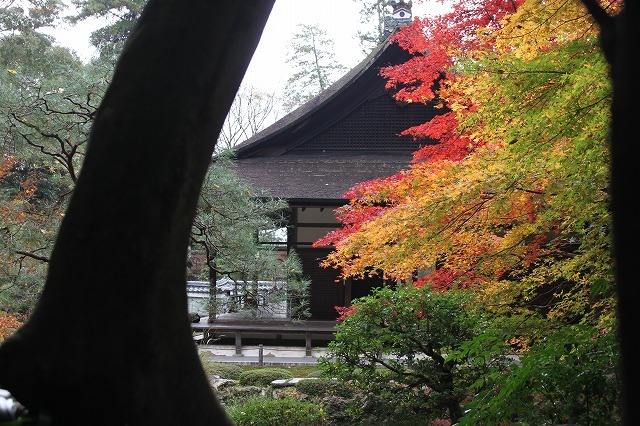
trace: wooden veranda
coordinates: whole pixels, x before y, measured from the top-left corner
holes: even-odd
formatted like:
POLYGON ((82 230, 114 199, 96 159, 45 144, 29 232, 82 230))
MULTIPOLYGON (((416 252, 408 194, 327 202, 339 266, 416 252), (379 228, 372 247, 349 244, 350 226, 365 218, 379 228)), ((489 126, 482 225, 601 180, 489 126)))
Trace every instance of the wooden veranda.
POLYGON ((243 338, 283 341, 283 337, 303 339, 305 343, 305 356, 312 356, 313 344, 314 340, 327 342, 333 339, 335 332, 336 321, 297 321, 268 319, 270 320, 217 320, 213 323, 195 323, 191 324, 196 344, 209 344, 225 339, 233 339, 235 346, 235 354, 242 355, 243 338))

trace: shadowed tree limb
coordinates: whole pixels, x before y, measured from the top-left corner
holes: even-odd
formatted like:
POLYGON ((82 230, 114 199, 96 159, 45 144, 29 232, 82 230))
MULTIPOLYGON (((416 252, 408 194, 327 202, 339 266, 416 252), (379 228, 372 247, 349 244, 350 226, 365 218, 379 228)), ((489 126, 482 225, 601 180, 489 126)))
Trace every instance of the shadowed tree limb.
POLYGON ((50 261, 47 281, 41 298, 30 320, 0 348, 0 387, 6 388, 27 408, 51 419, 54 425, 198 425, 231 424, 216 400, 202 370, 192 338, 187 315, 185 276, 189 233, 201 187, 218 134, 269 15, 274 0, 257 2, 245 0, 231 2, 163 0, 151 0, 144 10, 117 63, 113 79, 96 115, 83 167, 60 230, 50 261))
POLYGON ((15 253, 26 257, 27 257, 47 263, 48 261, 49 263, 49 259, 48 257, 35 254, 36 253, 21 251, 19 250, 15 253))

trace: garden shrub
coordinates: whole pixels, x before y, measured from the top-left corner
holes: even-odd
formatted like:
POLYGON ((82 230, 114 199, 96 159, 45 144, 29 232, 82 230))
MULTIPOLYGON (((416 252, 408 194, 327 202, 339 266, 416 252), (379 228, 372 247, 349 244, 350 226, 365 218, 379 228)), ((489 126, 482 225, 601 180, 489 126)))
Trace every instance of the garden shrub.
POLYGON ((228 363, 224 363, 210 362, 206 360, 206 357, 201 356, 201 361, 206 374, 209 376, 215 375, 225 379, 238 380, 243 371, 241 367, 237 365, 228 363))
POLYGON ((422 424, 429 424, 433 421, 447 416, 447 409, 442 407, 443 403, 438 400, 440 395, 434 394, 428 395, 424 390, 408 387, 398 383, 389 383, 387 384, 372 384, 360 394, 350 406, 349 411, 356 424, 363 425, 391 424, 399 426, 412 426, 422 424))
POLYGON ((368 296, 355 300, 338 324, 335 339, 330 342, 325 356, 320 358, 320 366, 328 377, 335 377, 345 382, 351 380, 364 390, 376 388, 387 393, 390 408, 410 406, 412 411, 422 411, 437 412, 445 409, 456 422, 463 414, 461 404, 465 396, 455 385, 464 362, 454 363, 446 359, 444 354, 455 350, 478 333, 482 323, 473 310, 467 307, 468 294, 451 291, 444 293, 432 292, 428 287, 398 286, 376 289, 368 296), (387 387, 390 382, 396 383, 393 388, 387 387))
POLYGON ((355 401, 336 396, 329 396, 322 398, 321 402, 326 412, 326 419, 328 424, 334 424, 338 425, 347 424, 358 424, 353 416, 351 407, 355 401))
POLYGON ((261 395, 263 391, 261 387, 255 386, 237 386, 229 388, 229 397, 240 398, 246 398, 257 395, 261 395))
POLYGON ((319 426, 325 424, 323 407, 318 403, 297 400, 292 398, 276 399, 256 396, 245 400, 241 405, 233 405, 227 406, 227 412, 234 423, 238 426, 252 425, 253 426, 319 426))
POLYGON ((323 373, 323 371, 319 369, 318 369, 311 371, 304 376, 304 377, 311 378, 317 378, 322 377, 323 373))
POLYGON ((243 371, 238 378, 240 384, 244 386, 269 386, 273 380, 291 379, 293 376, 291 372, 282 368, 262 368, 253 370, 243 371))
POLYGON ((511 364, 507 371, 498 369, 478 380, 483 386, 475 399, 466 406, 470 412, 460 420, 460 425, 497 424, 506 419, 516 420, 522 424, 565 424, 604 425, 619 424, 618 404, 620 388, 618 359, 619 349, 615 332, 604 335, 597 329, 580 325, 573 325, 562 329, 552 335, 546 337, 545 341, 533 347, 531 351, 521 357, 519 364, 511 364))
POLYGON ((313 379, 302 380, 295 385, 298 391, 309 396, 321 398, 327 396, 336 396, 345 398, 349 398, 353 396, 354 392, 353 388, 344 382, 333 379, 323 378, 319 378, 313 379))
POLYGON ((427 410, 414 398, 403 398, 399 395, 383 392, 378 395, 376 390, 360 393, 354 393, 353 397, 347 398, 336 396, 326 396, 320 400, 326 412, 325 416, 328 424, 335 425, 347 425, 370 426, 384 425, 403 426, 432 425, 433 419, 437 418, 437 414, 427 410))

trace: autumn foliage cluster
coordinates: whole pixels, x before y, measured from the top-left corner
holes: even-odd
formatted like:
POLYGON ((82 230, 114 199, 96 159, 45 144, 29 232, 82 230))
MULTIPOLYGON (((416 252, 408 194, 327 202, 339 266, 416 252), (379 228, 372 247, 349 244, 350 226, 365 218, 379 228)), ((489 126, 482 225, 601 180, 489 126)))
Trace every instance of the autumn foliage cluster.
MULTIPOLYGON (((398 174, 357 185, 346 194, 351 201, 337 211, 342 226, 314 244, 334 247, 323 266, 339 268, 344 278, 380 275, 396 289, 386 288, 338 310, 340 318, 336 340, 329 345, 329 355, 339 363, 330 367, 341 377, 372 386, 378 370, 365 377, 362 362, 387 368, 395 381, 413 390, 419 374, 427 378, 427 387, 416 387, 412 411, 443 418, 457 424, 609 424, 617 419, 616 298, 612 271, 608 136, 612 95, 608 64, 599 46, 599 29, 580 1, 532 0, 459 0, 441 17, 418 19, 395 34, 392 41, 414 54, 408 62, 380 70, 399 101, 435 104, 442 112, 429 121, 402 132, 423 143, 409 166, 398 174), (456 330, 438 335, 452 320, 439 325, 433 311, 419 304, 448 294, 468 297, 454 317, 473 312, 475 320, 461 328, 472 335, 452 342, 456 330), (439 375, 421 360, 441 360, 439 375), (379 354, 391 354, 404 364, 396 366, 379 354), (447 387, 435 382, 434 377, 447 377, 447 387), (517 366, 510 360, 514 353, 520 358, 517 366), (428 397, 419 393, 428 388, 428 397)), ((600 3, 613 16, 623 7, 618 1, 600 3)), ((409 395, 393 391, 388 396, 400 405, 409 395)))
MULTIPOLYGON (((410 102, 436 102, 444 113, 421 125, 402 132, 425 143, 415 154, 412 164, 397 175, 363 183, 349 190, 350 203, 338 211, 342 226, 315 244, 336 246, 324 265, 340 268, 344 276, 382 275, 393 282, 410 282, 438 289, 471 288, 479 300, 496 313, 534 312, 566 324, 584 320, 594 325, 610 324, 615 308, 611 270, 607 132, 610 119, 611 88, 607 63, 598 45, 598 28, 580 1, 503 0, 456 1, 449 13, 433 18, 419 19, 396 34, 393 41, 415 55, 408 62, 381 70, 399 100, 410 102)), ((615 0, 604 5, 613 15, 621 5, 615 0)))
POLYGON ((8 337, 12 335, 22 324, 20 323, 15 315, 8 314, 0 311, 0 342, 4 341, 8 337))

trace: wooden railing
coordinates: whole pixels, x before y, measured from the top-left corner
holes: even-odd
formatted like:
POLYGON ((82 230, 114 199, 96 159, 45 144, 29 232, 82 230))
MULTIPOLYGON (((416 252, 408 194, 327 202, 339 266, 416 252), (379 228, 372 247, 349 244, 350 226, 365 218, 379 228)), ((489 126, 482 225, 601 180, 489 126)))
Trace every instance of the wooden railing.
POLYGON ((293 335, 297 334, 304 335, 305 343, 305 352, 306 356, 312 356, 312 338, 320 336, 330 340, 333 336, 335 332, 335 321, 295 321, 269 320, 267 321, 219 320, 211 324, 203 323, 192 323, 192 328, 196 342, 207 342, 214 341, 220 337, 225 337, 233 335, 235 342, 235 351, 238 356, 242 354, 242 334, 263 335, 272 335, 279 336, 284 334, 293 335))

